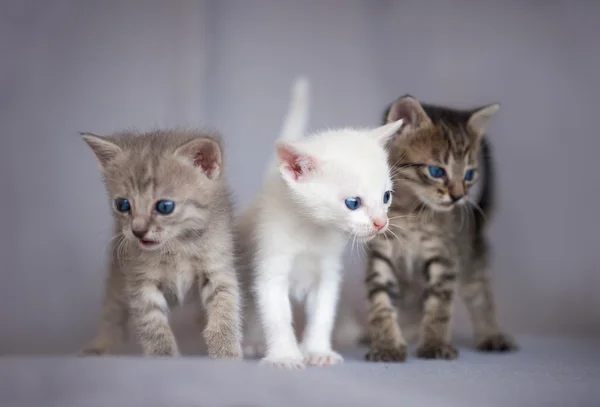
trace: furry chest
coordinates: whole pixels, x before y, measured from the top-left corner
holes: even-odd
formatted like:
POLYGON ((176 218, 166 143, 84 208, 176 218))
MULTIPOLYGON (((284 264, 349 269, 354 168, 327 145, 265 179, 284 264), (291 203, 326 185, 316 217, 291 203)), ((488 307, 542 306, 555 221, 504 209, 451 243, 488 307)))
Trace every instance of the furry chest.
POLYGON ((290 294, 298 300, 304 297, 306 293, 319 277, 320 271, 321 271, 320 258, 311 253, 306 252, 297 255, 292 264, 292 268, 290 274, 290 294))
POLYGON ((193 298, 197 295, 188 295, 193 287, 198 284, 198 274, 192 264, 186 261, 179 261, 174 264, 168 269, 163 270, 163 278, 162 280, 163 292, 168 301, 169 305, 180 305, 184 303, 187 297, 193 298))

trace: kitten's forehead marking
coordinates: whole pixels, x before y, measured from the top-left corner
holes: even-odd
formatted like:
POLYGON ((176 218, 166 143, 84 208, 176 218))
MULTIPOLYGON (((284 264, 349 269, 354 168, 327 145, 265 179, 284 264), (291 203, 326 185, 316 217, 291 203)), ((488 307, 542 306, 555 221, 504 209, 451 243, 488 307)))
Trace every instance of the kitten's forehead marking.
POLYGON ((432 155, 437 156, 443 164, 449 165, 449 159, 452 155, 457 161, 469 160, 474 153, 473 148, 474 143, 473 136, 465 124, 459 123, 440 122, 435 124, 438 136, 431 139, 431 147, 432 155), (444 150, 436 154, 441 147, 444 150))

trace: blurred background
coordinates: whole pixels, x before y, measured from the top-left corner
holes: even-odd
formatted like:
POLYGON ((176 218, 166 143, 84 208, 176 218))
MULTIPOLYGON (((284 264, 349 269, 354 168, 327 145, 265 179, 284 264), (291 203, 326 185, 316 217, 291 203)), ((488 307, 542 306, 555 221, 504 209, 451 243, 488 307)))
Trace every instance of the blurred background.
MULTIPOLYGON (((466 107, 500 101, 502 110, 493 119, 489 133, 498 169, 498 209, 488 233, 494 246, 493 278, 501 324, 513 333, 600 335, 600 281, 598 247, 600 185, 592 166, 600 146, 597 125, 600 61, 599 1, 514 0, 391 1, 367 0, 279 1, 275 0, 171 1, 3 0, 0 5, 0 197, 0 353, 72 353, 90 339, 98 323, 107 243, 111 232, 110 210, 93 154, 77 135, 78 130, 104 134, 128 127, 148 130, 158 126, 187 125, 219 130, 225 135, 228 172, 240 208, 256 192, 287 107, 290 84, 298 74, 308 75, 312 85, 311 128, 378 125, 386 105, 407 92, 424 101, 466 107)), ((343 302, 363 312, 362 263, 348 258, 343 302)), ((461 303, 456 324, 459 336, 470 332, 461 303)))

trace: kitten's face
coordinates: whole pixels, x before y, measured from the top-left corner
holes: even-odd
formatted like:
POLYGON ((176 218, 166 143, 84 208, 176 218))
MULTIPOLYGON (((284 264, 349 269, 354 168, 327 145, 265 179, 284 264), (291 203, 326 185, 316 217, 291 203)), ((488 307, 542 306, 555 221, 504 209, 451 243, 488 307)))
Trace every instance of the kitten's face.
POLYGON ((281 162, 280 171, 296 199, 306 213, 322 224, 363 240, 369 240, 378 234, 386 231, 389 223, 387 213, 392 200, 390 171, 387 162, 387 155, 383 147, 387 137, 397 130, 402 123, 398 123, 385 138, 377 139, 364 132, 353 130, 334 131, 323 133, 317 138, 293 145, 279 145, 278 152, 281 162))
POLYGON ((410 140, 402 149, 402 154, 411 165, 402 169, 399 174, 406 180, 410 180, 409 185, 419 198, 435 210, 444 211, 450 210, 454 205, 464 204, 467 200, 467 192, 477 179, 477 159, 479 151, 479 140, 473 135, 466 133, 459 135, 445 132, 437 127, 433 127, 427 131, 423 130, 419 139, 410 140), (451 137, 455 142, 448 142, 451 137))
POLYGON ((139 246, 142 250, 149 251, 172 248, 179 243, 183 243, 201 235, 207 224, 210 215, 209 206, 213 198, 215 185, 214 179, 218 174, 220 159, 220 151, 218 145, 210 139, 199 137, 182 143, 180 138, 171 134, 153 133, 149 135, 136 135, 126 134, 110 138, 102 138, 86 136, 86 140, 97 154, 101 165, 114 216, 120 232, 129 242, 139 246), (105 159, 103 155, 106 151, 111 158, 105 159))
POLYGON ((469 189, 478 179, 478 156, 487 121, 497 109, 497 105, 492 105, 470 112, 430 107, 424 110, 417 101, 410 97, 403 97, 394 103, 387 114, 389 121, 403 116, 409 123, 389 147, 390 153, 390 162, 393 166, 398 181, 409 186, 419 199, 434 210, 443 211, 451 210, 455 206, 467 203, 469 189), (429 117, 426 110, 434 116, 429 117))

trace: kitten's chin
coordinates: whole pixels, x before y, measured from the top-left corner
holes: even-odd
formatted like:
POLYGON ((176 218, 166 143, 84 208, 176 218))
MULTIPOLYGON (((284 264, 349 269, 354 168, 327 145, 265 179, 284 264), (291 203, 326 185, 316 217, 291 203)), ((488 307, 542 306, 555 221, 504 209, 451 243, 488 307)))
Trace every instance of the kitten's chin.
POLYGON ((367 234, 361 235, 363 234, 350 234, 356 237, 357 242, 364 244, 370 241, 374 238, 379 234, 385 232, 383 231, 379 232, 378 232, 367 234))
POLYGON ((448 212, 452 210, 455 206, 456 204, 451 202, 431 201, 433 200, 423 197, 421 199, 424 204, 428 207, 433 210, 439 212, 448 212))
POLYGON ((430 207, 436 211, 441 212, 448 212, 452 210, 456 205, 453 203, 445 204, 447 203, 437 203, 435 204, 430 204, 430 207))

